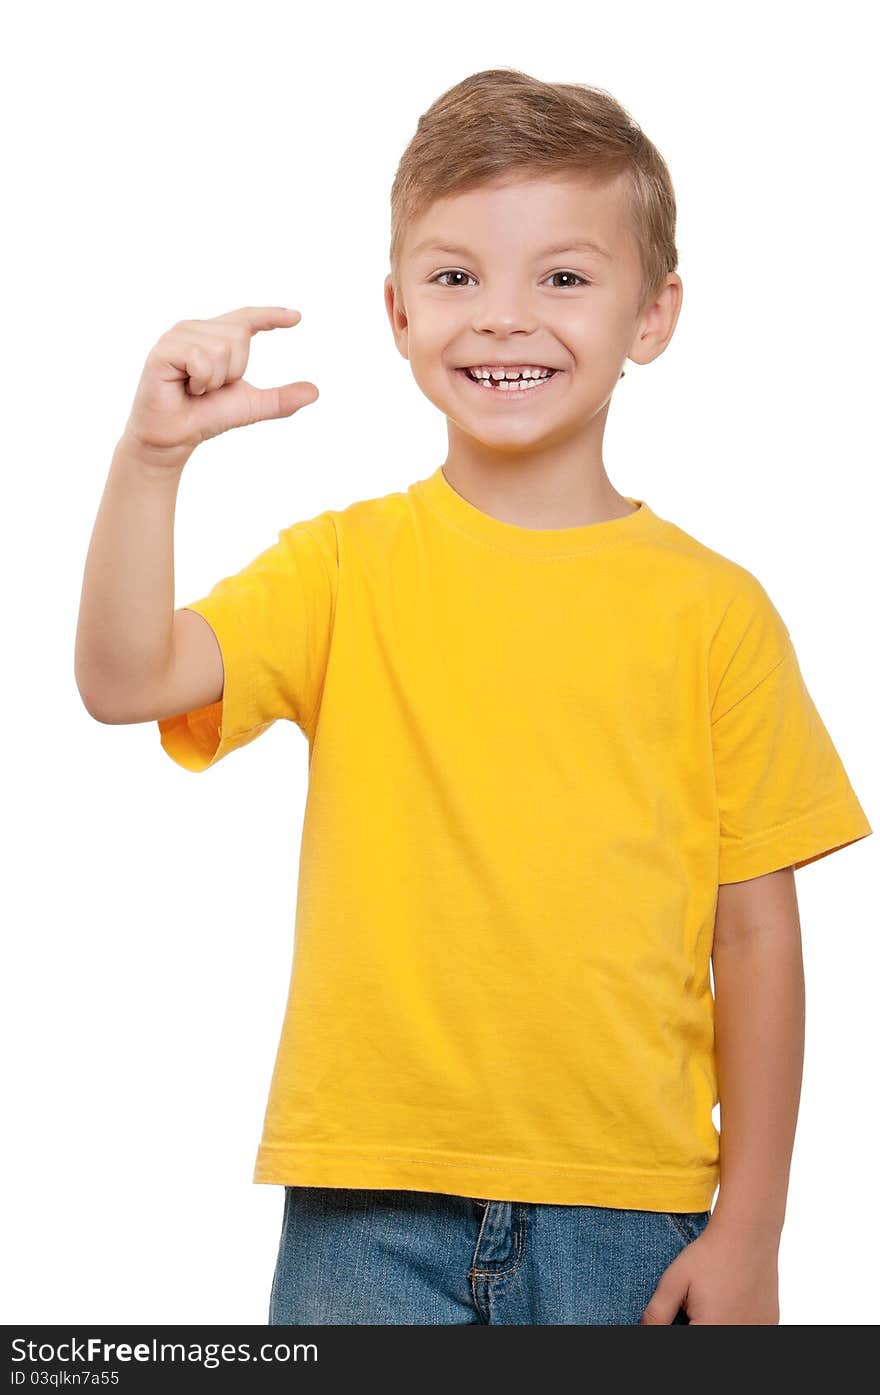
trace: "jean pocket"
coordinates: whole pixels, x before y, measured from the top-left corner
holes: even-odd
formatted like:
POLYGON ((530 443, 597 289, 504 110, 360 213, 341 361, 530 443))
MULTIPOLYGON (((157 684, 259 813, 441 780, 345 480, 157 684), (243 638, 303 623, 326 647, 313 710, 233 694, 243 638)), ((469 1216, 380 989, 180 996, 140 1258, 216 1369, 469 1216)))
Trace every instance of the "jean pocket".
POLYGON ((711 1216, 711 1210, 699 1212, 672 1212, 666 1213, 667 1220, 686 1245, 692 1243, 702 1232, 708 1223, 711 1216))

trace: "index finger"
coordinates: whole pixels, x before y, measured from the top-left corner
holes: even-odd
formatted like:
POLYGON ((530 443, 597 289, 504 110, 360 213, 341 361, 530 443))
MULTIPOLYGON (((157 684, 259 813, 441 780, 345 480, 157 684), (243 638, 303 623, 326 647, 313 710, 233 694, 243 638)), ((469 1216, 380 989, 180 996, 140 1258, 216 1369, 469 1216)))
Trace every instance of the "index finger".
POLYGON ((248 306, 216 316, 214 321, 222 323, 233 323, 241 325, 252 335, 257 332, 283 327, 290 327, 301 319, 301 314, 297 309, 276 306, 270 307, 258 307, 248 306))

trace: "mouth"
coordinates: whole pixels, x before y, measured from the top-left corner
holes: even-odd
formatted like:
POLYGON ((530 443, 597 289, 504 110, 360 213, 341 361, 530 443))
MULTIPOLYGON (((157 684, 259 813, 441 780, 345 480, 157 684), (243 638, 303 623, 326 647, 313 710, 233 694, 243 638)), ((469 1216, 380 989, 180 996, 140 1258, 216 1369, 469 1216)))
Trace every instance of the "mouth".
POLYGON ((563 370, 550 369, 541 370, 544 376, 523 378, 511 380, 489 377, 476 378, 470 368, 456 368, 454 372, 475 390, 487 397, 491 394, 510 403, 532 398, 536 395, 546 393, 550 383, 562 376, 563 370))

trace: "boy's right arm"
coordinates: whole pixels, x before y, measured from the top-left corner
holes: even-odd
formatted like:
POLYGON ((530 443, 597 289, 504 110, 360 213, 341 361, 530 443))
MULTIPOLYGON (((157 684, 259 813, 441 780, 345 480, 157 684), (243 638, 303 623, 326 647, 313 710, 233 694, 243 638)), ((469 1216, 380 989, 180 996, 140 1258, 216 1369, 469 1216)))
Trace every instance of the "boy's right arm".
POLYGON ((111 724, 158 720, 216 702, 222 697, 224 680, 221 652, 210 624, 194 611, 174 610, 173 525, 179 479, 192 451, 202 441, 233 427, 288 416, 318 397, 316 386, 305 380, 262 391, 243 381, 252 335, 257 331, 294 325, 300 312, 276 307, 247 307, 206 321, 181 321, 159 340, 148 356, 128 423, 114 453, 87 555, 76 638, 75 679, 85 707, 96 720, 111 724))
POLYGON ((219 647, 210 625, 194 611, 174 610, 173 528, 176 496, 184 461, 176 468, 155 465, 124 436, 115 450, 87 557, 76 642, 75 675, 82 701, 93 718, 106 723, 131 723, 155 720, 220 700, 223 688, 223 670, 219 647))

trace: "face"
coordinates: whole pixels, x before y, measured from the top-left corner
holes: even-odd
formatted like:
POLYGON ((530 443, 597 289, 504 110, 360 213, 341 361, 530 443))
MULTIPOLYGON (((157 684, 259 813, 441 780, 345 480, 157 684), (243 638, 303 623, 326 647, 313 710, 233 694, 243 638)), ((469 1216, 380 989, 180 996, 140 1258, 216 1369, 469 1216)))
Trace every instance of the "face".
POLYGON ((451 430, 493 449, 528 449, 589 434, 603 418, 626 359, 644 364, 661 353, 672 334, 680 306, 681 282, 673 272, 651 305, 639 307, 641 268, 638 246, 626 220, 623 180, 598 187, 584 179, 541 176, 502 181, 439 201, 407 229, 400 260, 400 297, 395 297, 390 274, 385 283, 386 306, 397 344, 423 393, 446 415, 451 430), (535 386, 489 387, 468 377, 467 368, 490 369, 495 365, 552 370, 550 377, 528 378, 535 386))

